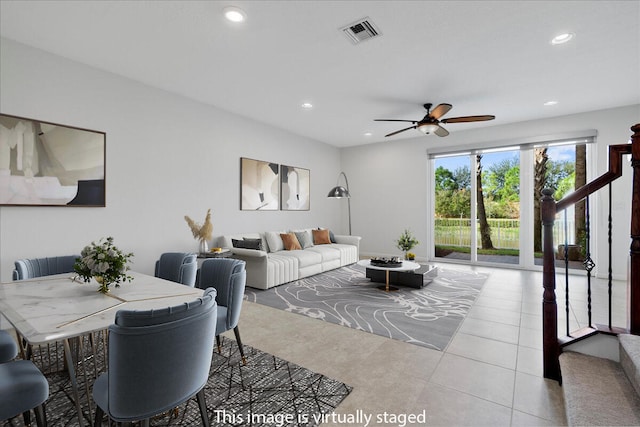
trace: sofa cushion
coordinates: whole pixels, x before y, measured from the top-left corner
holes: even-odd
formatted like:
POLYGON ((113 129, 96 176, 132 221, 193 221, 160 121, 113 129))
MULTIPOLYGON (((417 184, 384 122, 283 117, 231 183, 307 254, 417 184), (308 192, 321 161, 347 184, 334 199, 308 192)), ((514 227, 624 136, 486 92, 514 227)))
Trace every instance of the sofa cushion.
POLYGON ((295 234, 303 250, 304 249, 314 246, 313 241, 311 230, 304 230, 302 231, 294 231, 295 234))
POLYGON ((284 246, 285 249, 289 251, 294 250, 301 250, 302 248, 297 238, 295 233, 281 233, 280 236, 283 242, 284 246))
POLYGON ((313 240, 315 245, 327 244, 331 244, 329 233, 329 230, 323 229, 325 230, 312 230, 313 236, 313 240))
POLYGON ((320 254, 322 258, 322 262, 324 263, 328 261, 336 260, 340 260, 341 256, 340 250, 332 245, 317 245, 319 246, 314 246, 308 249, 310 251, 316 252, 320 254))
POLYGON ((317 252, 315 252, 309 249, 310 250, 298 250, 286 251, 286 250, 278 252, 277 255, 280 255, 297 258, 298 262, 298 266, 300 269, 311 266, 316 264, 321 266, 322 260, 322 256, 317 252))
POLYGON ((243 238, 242 240, 236 239, 232 239, 232 244, 234 248, 239 248, 259 250, 264 250, 261 239, 257 239, 243 238))
MULTIPOLYGON (((336 243, 335 235, 334 235, 333 231, 327 229, 329 232, 329 238, 331 242, 332 243, 336 243)), ((320 230, 324 230, 326 228, 319 227, 316 229, 320 230)))
POLYGON ((268 247, 269 252, 276 252, 284 250, 284 246, 282 238, 280 236, 281 232, 265 232, 265 236, 269 249, 268 247))

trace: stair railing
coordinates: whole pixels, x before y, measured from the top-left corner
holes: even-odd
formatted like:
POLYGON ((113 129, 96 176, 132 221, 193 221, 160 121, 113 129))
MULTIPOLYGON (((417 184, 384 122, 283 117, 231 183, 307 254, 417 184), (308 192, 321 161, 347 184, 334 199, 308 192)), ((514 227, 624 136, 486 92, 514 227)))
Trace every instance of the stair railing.
MULTIPOLYGON (((557 202, 553 199, 553 190, 545 189, 541 200, 541 213, 543 229, 543 285, 544 289, 542 306, 543 314, 543 373, 545 378, 561 380, 559 361, 561 346, 598 331, 616 334, 622 331, 611 326, 611 284, 612 280, 611 265, 611 226, 611 201, 609 211, 609 325, 597 328, 591 324, 591 295, 589 283, 588 293, 589 326, 580 331, 570 333, 567 321, 567 338, 558 339, 558 308, 556 294, 556 276, 553 231, 556 214, 585 199, 588 207, 588 196, 609 185, 609 198, 611 198, 610 184, 622 175, 623 156, 631 153, 631 166, 633 171, 632 192, 632 205, 630 235, 631 239, 630 250, 629 294, 628 308, 629 332, 640 336, 640 122, 631 127, 632 133, 631 144, 609 145, 609 170, 602 175, 557 202)), ((567 245, 565 244, 566 307, 568 308, 568 266, 567 245)), ((589 254, 585 262, 585 268, 589 277, 593 262, 589 254)))

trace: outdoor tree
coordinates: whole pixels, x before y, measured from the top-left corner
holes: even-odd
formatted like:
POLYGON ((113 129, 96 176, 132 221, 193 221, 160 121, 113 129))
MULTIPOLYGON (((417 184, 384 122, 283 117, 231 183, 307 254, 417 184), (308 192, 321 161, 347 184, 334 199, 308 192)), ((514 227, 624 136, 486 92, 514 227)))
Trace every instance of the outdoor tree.
POLYGON ((513 156, 502 160, 489 166, 488 171, 483 173, 483 191, 485 198, 485 209, 487 213, 487 217, 498 218, 506 218, 519 219, 520 191, 520 169, 518 156, 513 156))
POLYGON ((482 165, 481 163, 482 155, 476 155, 476 175, 477 209, 480 228, 481 244, 483 249, 494 249, 491 237, 491 231, 487 220, 482 185, 482 165))
POLYGON ((542 148, 536 148, 534 154, 534 199, 533 203, 534 207, 534 251, 538 252, 542 252, 542 232, 541 209, 540 200, 542 196, 542 190, 546 187, 547 164, 548 160, 547 147, 542 148))
POLYGON ((453 172, 440 166, 435 171, 435 191, 436 199, 435 208, 436 216, 442 218, 456 218, 462 216, 468 218, 470 215, 470 172, 468 166, 460 167, 453 172))
MULTIPOLYGON (((575 168, 575 179, 574 188, 578 189, 586 184, 586 145, 576 145, 575 168)), ((585 201, 583 200, 576 204, 574 213, 575 217, 574 226, 575 234, 577 241, 576 243, 583 244, 582 240, 585 238, 586 229, 585 206, 585 201)), ((587 249, 583 247, 583 251, 587 249)))

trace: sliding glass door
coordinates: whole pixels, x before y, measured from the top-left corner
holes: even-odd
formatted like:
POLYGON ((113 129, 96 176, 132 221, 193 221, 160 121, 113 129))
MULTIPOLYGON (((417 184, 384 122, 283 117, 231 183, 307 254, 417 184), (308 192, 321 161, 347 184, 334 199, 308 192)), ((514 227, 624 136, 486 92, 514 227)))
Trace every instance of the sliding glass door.
POLYGON ((520 239, 520 151, 509 149, 502 151, 495 150, 476 155, 477 225, 478 229, 477 250, 477 259, 481 261, 512 264, 519 264, 520 253, 519 249, 520 239))
POLYGON ((435 161, 435 200, 434 233, 435 257, 445 257, 450 259, 471 260, 471 244, 472 240, 471 231, 471 184, 470 161, 467 155, 438 158, 435 161))
MULTIPOLYGON (((506 264, 530 267, 541 264, 541 229, 539 199, 543 188, 552 188, 555 192, 556 201, 587 182, 587 143, 594 142, 593 137, 578 139, 568 139, 454 153, 430 154, 433 182, 432 206, 433 210, 433 257, 472 263, 506 264)), ((555 243, 556 257, 564 262, 564 246, 568 247, 576 260, 571 262, 571 267, 581 268, 581 257, 585 251, 584 245, 585 221, 584 208, 579 205, 567 212, 567 227, 560 216, 556 222, 555 243)))

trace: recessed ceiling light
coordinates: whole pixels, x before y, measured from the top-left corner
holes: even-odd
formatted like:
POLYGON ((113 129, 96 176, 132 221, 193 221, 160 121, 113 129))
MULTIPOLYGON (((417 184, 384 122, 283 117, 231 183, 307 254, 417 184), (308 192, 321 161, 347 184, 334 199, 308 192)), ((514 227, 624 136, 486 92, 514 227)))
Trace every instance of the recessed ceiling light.
POLYGON ((313 105, 312 104, 308 102, 305 102, 301 104, 301 107, 305 109, 309 109, 313 108, 313 105))
POLYGON ((364 133, 364 136, 369 137, 373 135, 371 132, 368 132, 364 133))
POLYGON ((231 6, 229 7, 224 8, 224 15, 226 19, 232 22, 236 22, 236 23, 245 21, 246 17, 246 13, 241 9, 236 7, 231 6))
POLYGON ((566 43, 570 41, 574 36, 574 34, 572 33, 564 33, 556 36, 551 40, 551 44, 553 45, 557 45, 566 43))
POLYGON ((550 101, 548 101, 543 104, 545 106, 553 106, 558 104, 558 101, 552 100, 550 101))

